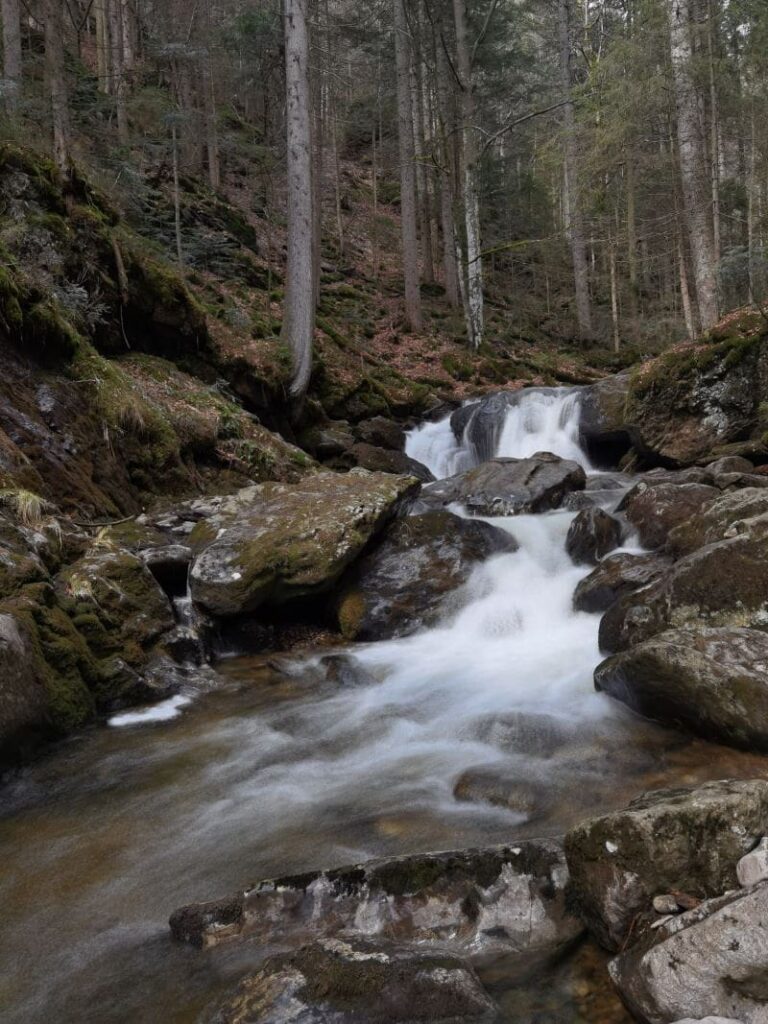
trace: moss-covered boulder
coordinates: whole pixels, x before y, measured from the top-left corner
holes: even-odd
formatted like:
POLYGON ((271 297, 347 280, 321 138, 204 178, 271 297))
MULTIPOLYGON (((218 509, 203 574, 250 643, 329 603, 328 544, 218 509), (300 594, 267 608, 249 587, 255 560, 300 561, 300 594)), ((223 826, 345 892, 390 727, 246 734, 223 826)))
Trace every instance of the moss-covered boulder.
POLYGON ((606 660, 595 670, 595 687, 626 704, 644 716, 672 725, 681 725, 706 738, 741 748, 768 751, 768 634, 752 629, 684 628, 665 632, 606 660))
POLYGON ((380 545, 355 567, 341 594, 338 605, 338 619, 343 634, 347 639, 375 640, 405 635, 437 621, 453 608, 460 607, 457 591, 468 578, 473 567, 496 553, 517 551, 517 543, 510 534, 484 522, 463 519, 450 513, 442 511, 412 516, 395 522, 380 545))
POLYGON ((358 466, 372 472, 380 472, 410 475, 426 483, 434 481, 435 477, 428 468, 416 460, 411 458, 403 452, 375 446, 364 442, 358 442, 350 447, 342 456, 331 463, 333 466, 350 467, 358 466))
POLYGON ((671 529, 685 522, 705 505, 720 495, 716 488, 698 483, 688 483, 678 484, 666 483, 650 484, 642 480, 626 494, 619 506, 629 523, 637 532, 640 543, 644 548, 655 549, 663 546, 671 529))
POLYGON ((472 968, 457 958, 440 951, 364 941, 325 940, 302 948, 297 952, 271 957, 260 969, 247 975, 214 1016, 211 1024, 288 1024, 299 1021, 303 1024, 434 1024, 462 1021, 468 1024, 490 1024, 498 1018, 498 1009, 482 987, 472 968))
POLYGON ((369 542, 417 493, 420 485, 412 478, 354 470, 347 474, 319 473, 296 485, 265 484, 250 491, 246 502, 229 518, 225 509, 212 541, 196 558, 189 575, 193 601, 214 615, 225 617, 247 612, 267 602, 278 604, 329 589, 369 542))
POLYGON ((604 558, 594 570, 579 583, 574 593, 573 603, 575 610, 589 612, 603 612, 620 599, 628 596, 658 580, 671 567, 671 560, 661 555, 647 554, 618 553, 604 558))
POLYGON ((571 878, 570 889, 572 903, 601 944, 615 951, 642 933, 642 920, 653 920, 652 897, 675 890, 701 897, 715 896, 737 886, 736 863, 768 830, 768 782, 762 780, 709 782, 691 790, 684 788, 651 792, 633 801, 626 809, 583 822, 566 835, 565 848, 571 878))

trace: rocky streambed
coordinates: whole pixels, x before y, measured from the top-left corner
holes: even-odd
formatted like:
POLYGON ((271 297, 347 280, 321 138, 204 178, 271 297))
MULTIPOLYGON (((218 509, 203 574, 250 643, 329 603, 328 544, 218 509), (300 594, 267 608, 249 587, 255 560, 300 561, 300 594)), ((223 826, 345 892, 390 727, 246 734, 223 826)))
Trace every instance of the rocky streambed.
POLYGON ((359 470, 310 474, 297 484, 265 484, 219 498, 195 500, 93 534, 74 528, 57 555, 51 525, 35 529, 8 521, 9 566, 21 582, 3 617, 6 682, 0 719, 7 748, 22 752, 35 736, 66 731, 44 672, 57 666, 54 623, 72 623, 80 644, 67 683, 98 707, 111 724, 68 739, 6 783, 0 838, 4 916, 0 945, 5 970, 0 994, 11 1021, 190 1021, 462 1020, 626 1022, 608 974, 637 1019, 659 1024, 716 1014, 750 1023, 766 1019, 760 922, 766 897, 759 866, 736 868, 768 832, 768 766, 765 727, 768 477, 742 456, 711 458, 693 467, 626 473, 593 464, 617 461, 626 431, 603 396, 547 390, 493 396, 410 433, 404 458, 421 465, 420 478, 359 470))

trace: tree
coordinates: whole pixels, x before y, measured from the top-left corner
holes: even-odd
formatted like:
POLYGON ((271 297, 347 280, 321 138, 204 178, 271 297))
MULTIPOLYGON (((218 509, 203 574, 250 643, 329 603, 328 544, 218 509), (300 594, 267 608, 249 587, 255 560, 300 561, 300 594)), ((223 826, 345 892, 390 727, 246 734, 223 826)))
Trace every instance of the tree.
POLYGON ((300 406, 308 388, 311 373, 315 310, 313 279, 313 233, 315 221, 312 178, 312 144, 310 98, 308 0, 284 0, 287 164, 287 211, 288 231, 286 285, 282 337, 292 353, 293 373, 289 391, 296 405, 300 406))
POLYGON ((69 177, 71 170, 71 158, 70 151, 71 141, 67 87, 65 78, 63 0, 45 0, 44 10, 45 20, 45 56, 46 78, 50 99, 52 119, 54 160, 64 176, 69 177))
POLYGON ((397 83, 398 129, 401 193, 401 221, 405 306, 405 312, 409 327, 416 332, 422 329, 422 320, 418 255, 417 211, 413 112, 411 102, 409 30, 403 0, 393 0, 397 83))
POLYGON ((6 108, 10 114, 16 110, 22 83, 22 57, 20 11, 19 0, 2 0, 0 7, 0 13, 2 17, 3 52, 3 81, 2 94, 6 108))

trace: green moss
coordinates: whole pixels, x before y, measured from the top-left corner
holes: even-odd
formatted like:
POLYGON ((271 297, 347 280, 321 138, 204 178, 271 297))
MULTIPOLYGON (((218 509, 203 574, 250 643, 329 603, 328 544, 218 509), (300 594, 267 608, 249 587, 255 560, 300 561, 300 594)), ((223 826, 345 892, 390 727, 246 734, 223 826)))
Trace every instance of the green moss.
POLYGON ((24 340, 32 343, 40 356, 46 359, 61 359, 68 360, 74 357, 78 351, 83 339, 77 330, 65 317, 52 300, 46 299, 35 303, 23 316, 24 340))

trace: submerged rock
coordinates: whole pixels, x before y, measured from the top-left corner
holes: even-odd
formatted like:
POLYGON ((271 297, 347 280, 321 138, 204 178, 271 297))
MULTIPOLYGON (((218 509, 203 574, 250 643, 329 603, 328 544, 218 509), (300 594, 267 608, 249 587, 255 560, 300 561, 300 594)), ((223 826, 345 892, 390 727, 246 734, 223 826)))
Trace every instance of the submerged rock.
POLYGON ((744 1024, 764 1024, 768 1016, 768 933, 765 924, 768 913, 768 885, 764 883, 751 889, 707 900, 694 909, 671 919, 609 964, 609 971, 625 1002, 637 1020, 649 1024, 665 1024, 686 1014, 708 1021, 735 1020, 744 1024))
POLYGON ((597 564, 601 559, 621 543, 622 528, 618 520, 600 508, 588 508, 578 513, 569 529, 566 540, 566 551, 576 564, 597 564))
POLYGON ((461 1022, 493 1022, 499 1010, 482 987, 472 968, 450 954, 392 944, 332 939, 312 944, 292 953, 271 957, 260 969, 247 975, 213 1018, 210 1024, 422 1024, 454 1024, 461 1022))
POLYGON ((565 848, 571 879, 570 890, 574 904, 592 932, 607 949, 617 950, 639 933, 638 923, 649 910, 654 895, 679 890, 710 898, 737 886, 736 864, 768 830, 768 781, 757 780, 711 782, 692 789, 680 788, 650 792, 629 804, 628 808, 581 823, 566 835, 565 848))
POLYGON ((678 484, 666 483, 652 484, 642 481, 626 494, 619 507, 628 521, 637 531, 641 546, 651 549, 660 548, 665 544, 670 530, 685 522, 705 504, 718 497, 719 493, 716 488, 698 483, 686 483, 678 484))
POLYGON ((604 612, 619 599, 632 594, 661 578, 671 565, 671 561, 658 554, 640 554, 621 553, 605 557, 593 572, 579 583, 574 593, 573 603, 575 610, 589 612, 604 612))
POLYGON ((516 551, 519 546, 510 534, 487 523, 464 519, 444 511, 435 511, 399 520, 390 527, 382 543, 353 569, 353 575, 342 591, 338 604, 338 618, 343 635, 349 639, 375 640, 405 635, 437 621, 448 612, 458 589, 467 579, 473 567, 495 554, 516 551))
POLYGON ((524 816, 526 820, 534 820, 542 815, 548 808, 552 798, 551 789, 541 782, 536 783, 520 777, 520 769, 493 763, 469 768, 461 774, 454 785, 453 794, 456 799, 461 801, 486 803, 504 808, 524 816))
POLYGON ((172 914, 169 925, 175 938, 201 947, 250 938, 263 945, 295 946, 322 938, 363 936, 421 943, 434 942, 443 951, 477 960, 515 953, 528 958, 552 956, 578 935, 582 925, 566 910, 564 893, 568 875, 561 846, 552 839, 486 849, 410 856, 261 882, 253 888, 223 900, 183 907, 172 914))
POLYGON ((595 670, 595 688, 621 701, 642 715, 670 724, 682 724, 700 736, 742 748, 768 751, 768 634, 754 629, 713 629, 700 627, 667 631, 605 661, 595 670))
POLYGON ((578 463, 563 459, 544 451, 526 459, 500 458, 485 462, 470 470, 425 486, 420 496, 421 503, 427 507, 443 507, 455 503, 463 504, 470 513, 483 516, 503 516, 547 511, 561 506, 566 495, 572 491, 583 489, 586 481, 584 470, 578 463))
POLYGON ((210 522, 197 529, 199 534, 212 540, 195 559, 189 576, 192 599, 212 614, 226 618, 251 610, 267 602, 278 604, 328 589, 377 533, 414 498, 420 485, 412 478, 356 471, 341 475, 323 472, 294 485, 267 484, 252 488, 236 501, 224 502, 210 512, 210 522))

